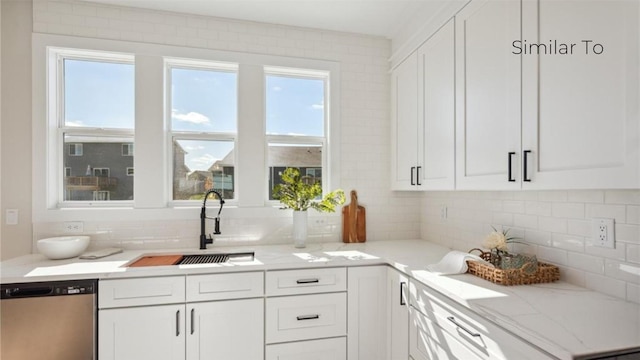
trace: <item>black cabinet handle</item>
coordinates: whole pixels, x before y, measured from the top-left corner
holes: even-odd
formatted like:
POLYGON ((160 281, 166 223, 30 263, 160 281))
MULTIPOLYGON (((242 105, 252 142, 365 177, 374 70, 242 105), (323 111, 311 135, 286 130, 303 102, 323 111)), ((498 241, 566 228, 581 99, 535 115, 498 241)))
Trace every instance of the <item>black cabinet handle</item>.
POLYGON ((180 334, 180 310, 177 310, 176 313, 176 336, 179 336, 180 334))
POLYGON ((523 181, 527 182, 531 182, 531 180, 528 176, 528 154, 531 153, 531 150, 527 150, 523 151, 523 181))
POLYGON ((309 320, 319 319, 320 315, 316 314, 312 315, 306 315, 298 316, 296 317, 298 321, 309 320))
POLYGON ((405 307, 406 303, 404 295, 404 289, 406 286, 406 282, 401 282, 400 285, 400 305, 405 307))
POLYGON ((315 278, 313 279, 304 279, 296 280, 296 283, 299 284, 306 284, 315 283, 319 283, 319 279, 315 278))
POLYGON ((411 185, 416 185, 414 179, 414 170, 417 168, 415 167, 411 167, 411 185))
POLYGON ((194 328, 194 319, 195 321, 194 310, 196 310, 192 308, 190 313, 191 321, 191 329, 190 333, 193 334, 194 334, 195 329, 194 328))
POLYGON ((417 166, 416 171, 416 182, 418 186, 421 186, 420 179, 420 172, 421 166, 417 166))
POLYGON ((513 152, 509 152, 508 155, 508 181, 511 182, 515 182, 516 180, 516 179, 512 177, 512 157, 517 153, 513 152))

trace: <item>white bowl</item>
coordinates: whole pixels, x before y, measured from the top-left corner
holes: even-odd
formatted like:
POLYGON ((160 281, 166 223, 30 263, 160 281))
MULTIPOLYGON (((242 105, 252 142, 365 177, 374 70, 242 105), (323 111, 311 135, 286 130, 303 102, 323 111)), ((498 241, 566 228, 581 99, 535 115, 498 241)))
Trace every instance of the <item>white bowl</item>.
POLYGON ((88 246, 90 241, 90 236, 64 236, 62 237, 54 237, 38 240, 37 245, 38 251, 50 259, 63 259, 72 258, 78 256, 84 252, 88 246))

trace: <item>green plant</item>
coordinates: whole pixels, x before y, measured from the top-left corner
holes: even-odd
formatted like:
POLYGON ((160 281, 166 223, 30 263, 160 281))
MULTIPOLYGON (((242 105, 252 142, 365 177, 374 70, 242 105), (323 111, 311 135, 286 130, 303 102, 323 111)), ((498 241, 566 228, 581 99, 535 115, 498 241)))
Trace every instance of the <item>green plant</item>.
POLYGON ((345 196, 344 191, 340 189, 330 192, 320 199, 317 198, 322 195, 322 188, 319 182, 312 181, 308 181, 300 175, 300 171, 296 168, 287 168, 282 175, 282 179, 283 183, 275 186, 273 196, 283 204, 283 209, 292 209, 296 211, 305 211, 311 208, 321 212, 334 212, 336 206, 342 205, 345 201, 345 196))

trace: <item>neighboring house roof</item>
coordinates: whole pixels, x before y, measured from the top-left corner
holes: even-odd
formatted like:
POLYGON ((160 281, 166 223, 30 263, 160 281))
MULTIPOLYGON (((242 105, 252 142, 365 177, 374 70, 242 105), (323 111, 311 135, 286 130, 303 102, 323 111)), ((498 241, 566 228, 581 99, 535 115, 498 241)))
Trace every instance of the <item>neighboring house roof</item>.
POLYGON ((197 170, 195 171, 194 171, 188 175, 188 179, 193 180, 204 180, 208 178, 212 178, 212 176, 211 172, 207 171, 197 170))
MULTIPOLYGON (((285 167, 289 166, 300 167, 319 167, 322 163, 321 147, 279 146, 268 146, 268 165, 272 167, 285 167)), ((214 171, 222 167, 234 166, 234 150, 231 150, 224 158, 213 163, 211 167, 209 167, 209 171, 214 171)))

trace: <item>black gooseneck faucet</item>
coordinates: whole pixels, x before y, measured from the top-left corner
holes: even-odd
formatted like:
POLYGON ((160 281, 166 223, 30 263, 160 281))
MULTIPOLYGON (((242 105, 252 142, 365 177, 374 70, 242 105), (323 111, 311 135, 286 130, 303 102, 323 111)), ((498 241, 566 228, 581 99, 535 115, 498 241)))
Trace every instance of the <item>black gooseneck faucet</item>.
POLYGON ((222 210, 223 206, 225 202, 222 197, 220 193, 214 190, 208 190, 205 194, 200 214, 200 223, 201 227, 200 242, 200 249, 202 250, 206 249, 207 244, 213 244, 213 239, 212 235, 206 236, 205 231, 205 219, 214 219, 215 221, 214 234, 221 234, 220 229, 220 214, 222 210), (220 207, 217 216, 214 218, 206 216, 206 204, 208 196, 212 193, 217 195, 220 201, 220 207))

